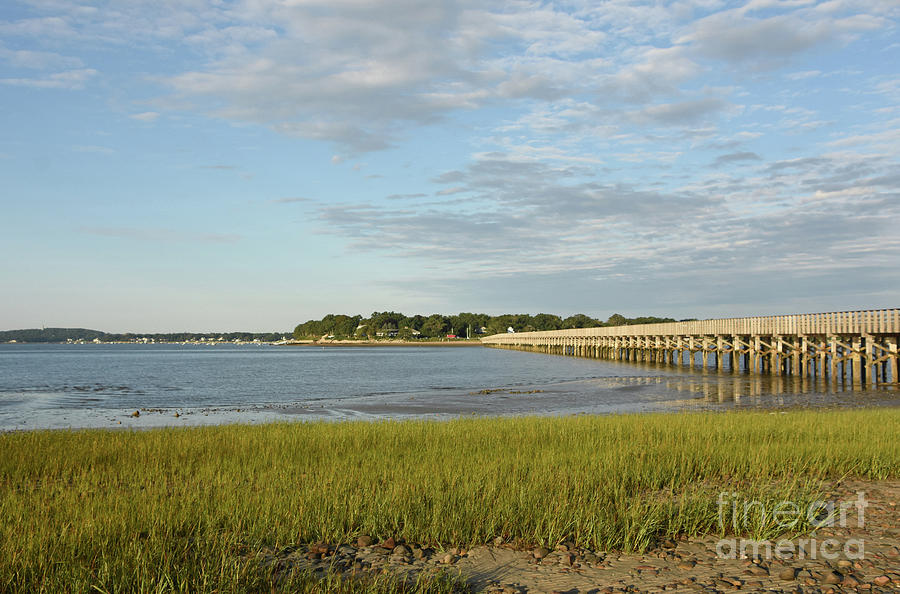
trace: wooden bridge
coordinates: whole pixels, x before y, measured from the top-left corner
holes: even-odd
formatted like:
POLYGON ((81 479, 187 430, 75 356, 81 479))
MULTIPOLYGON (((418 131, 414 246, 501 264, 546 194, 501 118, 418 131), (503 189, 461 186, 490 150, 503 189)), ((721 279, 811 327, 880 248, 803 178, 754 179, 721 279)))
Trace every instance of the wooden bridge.
POLYGON ((487 346, 633 362, 651 362, 691 367, 712 367, 724 370, 799 376, 827 377, 836 382, 850 382, 855 385, 870 383, 898 383, 898 340, 900 336, 900 309, 873 310, 741 318, 500 334, 480 339, 487 346))

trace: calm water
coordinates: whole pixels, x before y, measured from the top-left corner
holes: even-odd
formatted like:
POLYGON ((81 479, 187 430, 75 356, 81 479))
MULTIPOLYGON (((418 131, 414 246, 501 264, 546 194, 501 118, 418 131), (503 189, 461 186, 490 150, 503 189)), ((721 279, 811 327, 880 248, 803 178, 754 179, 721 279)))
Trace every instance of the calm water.
POLYGON ((582 359, 485 348, 326 348, 217 345, 0 345, 0 429, 87 427, 133 427, 304 419, 447 417, 474 414, 569 414, 757 406, 900 405, 900 394, 895 387, 846 392, 826 384, 797 380, 582 359))

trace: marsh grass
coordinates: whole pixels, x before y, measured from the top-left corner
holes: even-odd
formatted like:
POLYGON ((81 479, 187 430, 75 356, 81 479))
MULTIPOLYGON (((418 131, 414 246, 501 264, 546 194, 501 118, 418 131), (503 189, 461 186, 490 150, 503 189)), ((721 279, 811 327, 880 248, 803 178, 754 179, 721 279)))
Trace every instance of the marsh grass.
MULTIPOLYGON (((719 527, 716 498, 723 489, 772 505, 782 499, 804 505, 818 498, 821 481, 846 476, 881 479, 900 476, 900 409, 861 410, 676 414, 386 422, 302 423, 140 431, 41 431, 0 434, 0 591, 223 592, 354 588, 371 586, 311 583, 299 574, 285 580, 254 560, 258 551, 315 541, 344 542, 362 533, 438 546, 483 544, 500 535, 508 542, 551 545, 567 540, 592 549, 646 550, 660 538, 728 531, 765 539, 784 532, 770 516, 757 513, 736 526, 719 527)), ((436 582, 419 589, 439 590, 447 585, 436 582)), ((809 529, 801 523, 793 531, 809 529)))

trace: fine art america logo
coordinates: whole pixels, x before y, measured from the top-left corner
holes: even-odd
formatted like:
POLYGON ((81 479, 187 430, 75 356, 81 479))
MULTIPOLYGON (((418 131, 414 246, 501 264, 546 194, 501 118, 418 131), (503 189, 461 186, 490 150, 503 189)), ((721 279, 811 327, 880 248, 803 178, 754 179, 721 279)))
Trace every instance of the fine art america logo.
MULTIPOLYGON (((724 532, 729 529, 735 533, 763 524, 782 532, 788 532, 808 526, 813 529, 834 527, 847 528, 852 523, 860 528, 864 527, 867 502, 864 491, 858 491, 856 500, 838 501, 815 500, 807 505, 787 500, 771 502, 743 499, 735 492, 721 492, 717 498, 719 527, 724 532)), ((778 541, 729 538, 719 540, 716 545, 717 556, 724 559, 753 558, 788 560, 793 559, 836 559, 842 556, 848 559, 864 559, 864 540, 851 538, 842 542, 834 538, 821 540, 816 537, 812 536, 793 540, 783 539, 778 541)))

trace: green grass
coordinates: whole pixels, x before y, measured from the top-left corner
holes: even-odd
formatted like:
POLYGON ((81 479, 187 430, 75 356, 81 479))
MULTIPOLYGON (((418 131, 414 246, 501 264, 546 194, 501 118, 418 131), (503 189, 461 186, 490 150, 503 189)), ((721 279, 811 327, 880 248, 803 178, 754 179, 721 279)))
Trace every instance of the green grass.
MULTIPOLYGON (((551 545, 566 540, 595 549, 644 550, 660 538, 720 531, 716 495, 724 490, 764 502, 787 500, 803 505, 816 499, 821 481, 846 476, 880 479, 900 477, 900 408, 859 410, 635 415, 599 417, 468 419, 449 422, 305 423, 141 431, 46 431, 0 434, 0 591, 209 592, 333 589, 295 575, 292 583, 279 581, 253 558, 258 550, 321 540, 337 542, 365 533, 440 546, 481 544, 498 536, 522 543, 551 545)), ((762 539, 784 532, 764 513, 739 524, 736 531, 762 539)), ((371 584, 340 587, 381 591, 371 584)))

